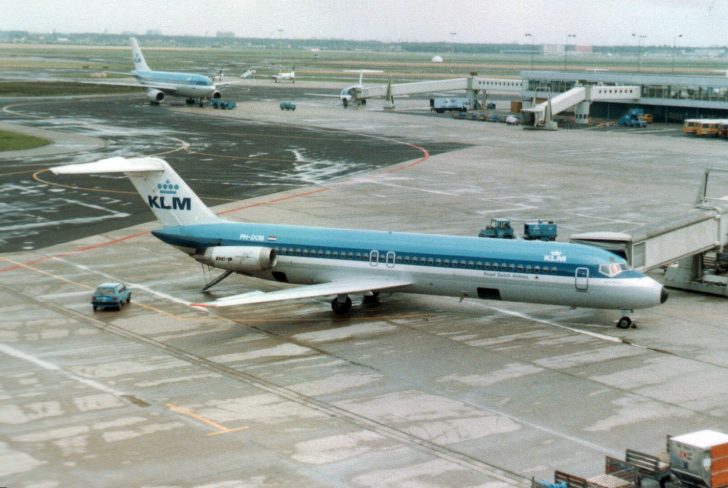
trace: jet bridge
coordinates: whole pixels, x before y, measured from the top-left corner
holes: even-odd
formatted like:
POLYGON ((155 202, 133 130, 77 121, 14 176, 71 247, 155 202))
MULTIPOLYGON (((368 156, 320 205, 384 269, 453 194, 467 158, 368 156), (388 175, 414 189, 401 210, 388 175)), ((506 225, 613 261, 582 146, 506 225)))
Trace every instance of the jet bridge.
POLYGON ((550 98, 544 102, 529 108, 522 109, 521 114, 523 127, 527 129, 540 129, 557 130, 557 124, 552 120, 553 116, 575 106, 576 122, 587 124, 590 104, 595 101, 632 100, 637 101, 641 95, 641 88, 637 86, 622 86, 588 85, 586 86, 577 86, 565 92, 550 98))
POLYGON ((728 197, 708 197, 708 186, 711 174, 728 175, 728 170, 706 169, 702 181, 694 209, 682 217, 638 228, 631 234, 608 232, 599 232, 576 234, 570 237, 571 242, 593 245, 607 249, 623 256, 636 269, 644 271, 667 266, 664 283, 668 287, 728 296, 728 254, 725 249, 728 244, 728 197))
POLYGON ((362 88, 356 92, 355 97, 359 100, 370 98, 380 98, 389 96, 390 100, 397 97, 415 94, 431 93, 453 91, 464 91, 473 103, 479 93, 498 95, 512 95, 521 97, 523 79, 482 78, 474 75, 469 77, 443 80, 435 80, 416 82, 380 85, 362 88))

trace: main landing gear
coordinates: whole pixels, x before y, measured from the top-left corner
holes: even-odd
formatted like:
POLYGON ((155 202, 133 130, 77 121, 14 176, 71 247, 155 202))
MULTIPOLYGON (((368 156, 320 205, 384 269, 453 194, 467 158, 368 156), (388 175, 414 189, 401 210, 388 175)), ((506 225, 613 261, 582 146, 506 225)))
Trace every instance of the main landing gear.
POLYGON ((333 312, 338 315, 346 314, 350 312, 352 307, 352 302, 351 298, 347 295, 339 295, 332 300, 331 304, 333 312))
MULTIPOLYGON (((339 295, 331 301, 331 305, 333 312, 337 315, 341 315, 349 313, 352 308, 352 299, 347 295, 339 295)), ((379 303, 379 292, 369 292, 363 295, 362 302, 362 306, 371 306, 379 303)))

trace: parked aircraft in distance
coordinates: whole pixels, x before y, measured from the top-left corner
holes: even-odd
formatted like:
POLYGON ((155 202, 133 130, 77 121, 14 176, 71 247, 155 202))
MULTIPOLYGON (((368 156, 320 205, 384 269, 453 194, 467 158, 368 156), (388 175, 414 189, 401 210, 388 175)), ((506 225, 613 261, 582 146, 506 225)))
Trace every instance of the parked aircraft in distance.
POLYGON ((188 105, 195 103, 195 99, 199 99, 199 105, 203 106, 204 100, 211 98, 220 98, 221 94, 217 87, 234 83, 234 82, 219 83, 215 84, 211 78, 202 74, 151 70, 147 64, 136 39, 132 37, 129 41, 132 49, 132 57, 135 69, 131 72, 136 81, 109 80, 101 81, 94 83, 119 86, 132 86, 144 88, 151 103, 157 105, 165 100, 166 96, 186 97, 188 105))
POLYGON ((366 100, 357 96, 364 87, 363 82, 363 75, 366 73, 381 73, 381 70, 376 70, 362 69, 360 70, 343 70, 346 72, 354 72, 359 73, 359 79, 357 84, 348 86, 342 89, 339 95, 341 101, 344 108, 347 108, 349 104, 353 100, 359 101, 362 105, 366 105, 366 100))
POLYGON ((381 292, 412 293, 623 310, 617 326, 625 328, 632 325, 631 311, 664 303, 668 295, 658 282, 630 268, 622 258, 603 249, 579 244, 359 230, 227 221, 214 214, 164 160, 152 157, 128 158, 117 157, 90 163, 50 168, 57 174, 123 173, 128 177, 162 225, 153 235, 187 254, 198 262, 224 271, 205 286, 204 291, 234 273, 299 285, 270 292, 245 293, 198 305, 208 307, 232 306, 334 295, 331 305, 336 314, 348 313, 353 305, 349 294, 360 294, 371 301, 381 292))
POLYGON ((290 72, 280 72, 277 74, 271 76, 275 83, 283 82, 286 81, 290 81, 291 83, 295 83, 295 65, 290 72))

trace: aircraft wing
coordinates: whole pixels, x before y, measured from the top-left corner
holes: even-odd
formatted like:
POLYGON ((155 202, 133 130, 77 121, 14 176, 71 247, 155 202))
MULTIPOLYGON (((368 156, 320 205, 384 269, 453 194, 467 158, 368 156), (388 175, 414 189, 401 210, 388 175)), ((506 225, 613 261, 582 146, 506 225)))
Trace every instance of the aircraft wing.
POLYGON ((172 93, 177 91, 178 87, 177 85, 161 82, 141 82, 133 78, 129 78, 125 79, 109 79, 87 80, 79 80, 80 83, 87 84, 134 87, 141 88, 149 88, 156 89, 168 93, 172 93))
POLYGON ((220 307, 255 304, 316 297, 369 292, 396 289, 412 284, 411 281, 380 278, 362 278, 356 279, 335 281, 319 284, 288 288, 270 292, 264 292, 258 291, 222 298, 213 302, 199 303, 192 305, 202 307, 220 307))

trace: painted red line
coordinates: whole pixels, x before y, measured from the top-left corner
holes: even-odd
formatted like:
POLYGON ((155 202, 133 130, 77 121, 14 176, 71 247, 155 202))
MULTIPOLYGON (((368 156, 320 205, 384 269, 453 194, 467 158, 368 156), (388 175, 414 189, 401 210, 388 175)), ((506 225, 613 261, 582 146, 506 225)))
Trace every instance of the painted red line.
POLYGON ((108 241, 96 244, 79 247, 70 251, 69 251, 47 256, 33 260, 24 262, 25 263, 0 268, 0 273, 3 272, 16 270, 21 268, 25 265, 35 265, 48 260, 58 257, 64 257, 99 248, 114 245, 121 242, 143 236, 148 234, 147 230, 142 232, 139 232, 108 241))
POLYGON ((111 246, 124 241, 137 238, 148 234, 148 231, 144 231, 132 234, 108 241, 96 244, 80 247, 66 253, 59 254, 59 256, 62 256, 74 254, 103 247, 111 246))
POLYGON ((329 188, 318 188, 307 192, 303 192, 260 202, 253 203, 219 212, 218 216, 221 215, 236 212, 242 210, 263 206, 272 204, 276 204, 281 202, 298 198, 309 196, 313 194, 325 192, 329 190, 329 188))
POLYGON ((384 171, 386 173, 394 173, 405 170, 420 164, 428 160, 431 154, 424 148, 410 143, 401 143, 414 148, 422 152, 423 157, 417 160, 405 165, 401 166, 396 166, 384 171))

